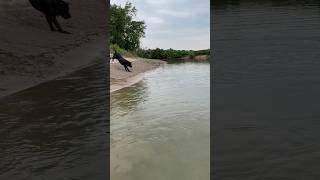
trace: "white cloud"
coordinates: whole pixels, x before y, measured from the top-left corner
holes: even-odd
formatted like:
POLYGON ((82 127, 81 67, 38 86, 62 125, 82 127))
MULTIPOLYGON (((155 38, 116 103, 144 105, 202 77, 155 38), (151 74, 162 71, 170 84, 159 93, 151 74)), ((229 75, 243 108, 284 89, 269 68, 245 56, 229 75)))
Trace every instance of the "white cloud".
POLYGON ((160 9, 156 11, 158 13, 163 15, 167 15, 181 18, 184 18, 192 16, 192 13, 189 11, 190 12, 184 11, 171 10, 167 9, 160 9))
POLYGON ((166 4, 170 2, 170 0, 147 0, 142 3, 146 3, 150 5, 156 5, 154 6, 162 5, 166 4))
POLYGON ((153 16, 154 17, 150 16, 152 17, 145 17, 145 22, 150 25, 151 24, 157 24, 155 25, 164 24, 165 23, 164 19, 163 19, 159 17, 153 16))
POLYGON ((179 49, 205 49, 210 47, 210 23, 209 19, 210 15, 210 0, 200 0, 196 1, 192 0, 110 0, 111 4, 124 5, 127 1, 131 2, 137 9, 137 17, 136 19, 145 21, 147 27, 145 36, 142 40, 142 47, 153 48, 157 47, 166 49, 170 48, 179 49))

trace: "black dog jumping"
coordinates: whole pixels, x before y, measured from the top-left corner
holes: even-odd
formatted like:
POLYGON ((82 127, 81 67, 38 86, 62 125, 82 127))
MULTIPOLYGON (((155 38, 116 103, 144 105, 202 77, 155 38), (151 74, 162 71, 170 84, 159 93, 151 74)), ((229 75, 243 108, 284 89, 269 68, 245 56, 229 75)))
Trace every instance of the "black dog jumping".
POLYGON ((51 30, 51 31, 55 31, 55 29, 53 25, 55 25, 59 32, 64 33, 68 33, 69 35, 69 32, 63 30, 58 22, 56 18, 57 16, 61 16, 62 18, 67 19, 71 18, 71 16, 69 12, 69 4, 65 2, 62 0, 29 0, 29 1, 34 8, 39 11, 40 11, 45 14, 47 21, 51 30))
POLYGON ((127 72, 132 72, 127 68, 130 67, 132 68, 132 63, 129 61, 123 58, 120 54, 115 51, 114 56, 113 54, 112 60, 117 59, 121 65, 125 66, 124 67, 127 72))

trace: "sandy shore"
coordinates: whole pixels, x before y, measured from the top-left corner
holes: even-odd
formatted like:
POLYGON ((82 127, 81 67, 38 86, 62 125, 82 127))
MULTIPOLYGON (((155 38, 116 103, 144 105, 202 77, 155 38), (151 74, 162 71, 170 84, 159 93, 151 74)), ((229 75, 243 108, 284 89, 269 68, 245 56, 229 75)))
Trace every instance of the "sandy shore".
POLYGON ((132 62, 133 67, 131 72, 126 72, 123 66, 116 60, 110 63, 110 92, 113 92, 123 88, 126 87, 130 86, 142 80, 144 73, 151 70, 158 68, 161 65, 167 63, 164 61, 151 59, 133 58, 125 58, 128 60, 132 62))
POLYGON ((58 18, 59 22, 64 29, 73 34, 63 34, 50 31, 47 23, 43 14, 33 9, 27 0, 9 0, 0 2, 0 77, 0 98, 21 90, 51 79, 68 74, 78 69, 88 65, 98 57, 100 58, 102 63, 106 61, 107 39, 106 35, 107 29, 107 14, 108 10, 106 0, 101 0, 90 1, 86 0, 71 0, 70 10, 72 18, 68 20, 58 18))

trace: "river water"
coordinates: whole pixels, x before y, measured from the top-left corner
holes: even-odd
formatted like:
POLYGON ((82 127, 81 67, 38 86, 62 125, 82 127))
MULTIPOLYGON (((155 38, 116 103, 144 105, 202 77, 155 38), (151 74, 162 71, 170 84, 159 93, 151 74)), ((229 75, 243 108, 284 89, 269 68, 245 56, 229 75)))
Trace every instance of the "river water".
POLYGON ((210 68, 209 63, 178 63, 176 64, 167 64, 151 72, 147 73, 142 81, 130 87, 122 89, 111 94, 111 163, 111 180, 162 180, 166 179, 183 180, 208 180, 210 175, 210 92, 210 68))
POLYGON ((319 179, 320 175, 319 167, 320 147, 320 113, 319 109, 320 93, 320 1, 307 0, 303 1, 275 0, 263 0, 259 1, 249 0, 225 0, 223 1, 215 1, 212 11, 214 15, 212 21, 214 46, 214 99, 213 104, 214 108, 213 131, 212 176, 218 180, 228 179, 247 180, 274 179, 288 180, 309 179, 319 179))
POLYGON ((66 77, 51 81, 42 84, 7 97, 0 100, 0 122, 1 126, 0 131, 0 179, 15 180, 21 180, 25 179, 40 180, 48 179, 53 180, 62 180, 79 179, 83 180, 100 179, 108 179, 109 166, 108 157, 108 123, 109 115, 107 111, 108 89, 105 64, 98 60, 89 67, 78 71, 66 77))

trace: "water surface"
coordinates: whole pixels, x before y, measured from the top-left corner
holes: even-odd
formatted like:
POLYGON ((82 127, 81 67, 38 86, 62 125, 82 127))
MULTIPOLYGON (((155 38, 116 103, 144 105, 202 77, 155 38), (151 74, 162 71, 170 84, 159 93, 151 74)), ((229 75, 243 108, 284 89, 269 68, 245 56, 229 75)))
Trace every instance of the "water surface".
POLYGON ((108 90, 107 85, 106 67, 102 60, 96 60, 98 61, 89 67, 76 72, 66 77, 51 81, 42 84, 7 97, 0 99, 0 160, 0 179, 17 180, 27 179, 38 180, 48 179, 53 180, 60 180, 81 179, 86 180, 96 179, 102 180, 108 178, 108 131, 107 94, 108 90))
POLYGON ((176 64, 167 64, 152 72, 146 74, 145 78, 140 82, 130 87, 111 93, 111 180, 162 180, 166 179, 183 180, 208 180, 210 171, 210 133, 209 128, 210 120, 209 79, 210 68, 208 63, 180 63, 176 64))
POLYGON ((320 175, 319 166, 320 145, 319 141, 320 135, 320 113, 319 109, 320 93, 320 2, 309 0, 304 1, 272 0, 257 1, 251 0, 226 0, 217 2, 214 6, 212 23, 215 55, 214 60, 214 105, 213 134, 212 138, 213 150, 212 176, 216 179, 235 179, 239 180, 268 179, 318 179, 320 175))

